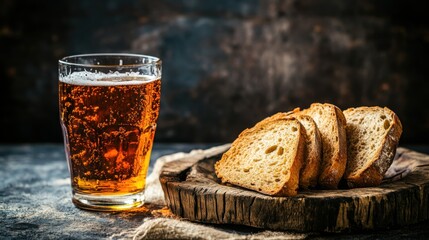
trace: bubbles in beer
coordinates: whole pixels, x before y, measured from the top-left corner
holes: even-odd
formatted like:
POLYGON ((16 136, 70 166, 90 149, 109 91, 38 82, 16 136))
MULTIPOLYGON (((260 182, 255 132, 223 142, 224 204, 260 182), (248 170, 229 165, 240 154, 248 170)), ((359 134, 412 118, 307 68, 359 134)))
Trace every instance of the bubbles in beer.
POLYGON ((66 137, 70 140, 67 148, 70 152, 70 168, 74 190, 87 193, 103 192, 107 194, 118 193, 128 193, 141 191, 144 187, 146 174, 159 111, 161 81, 152 77, 141 76, 136 73, 121 74, 117 73, 107 74, 84 72, 77 72, 60 79, 60 115, 66 137))

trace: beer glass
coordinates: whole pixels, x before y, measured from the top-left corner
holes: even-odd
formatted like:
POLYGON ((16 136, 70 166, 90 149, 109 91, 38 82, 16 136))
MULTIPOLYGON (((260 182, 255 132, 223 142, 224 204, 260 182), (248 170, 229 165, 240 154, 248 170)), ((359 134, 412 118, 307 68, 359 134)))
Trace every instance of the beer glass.
POLYGON ((143 204, 144 198, 145 181, 156 127, 156 122, 159 114, 161 81, 161 60, 151 56, 131 54, 86 54, 66 57, 59 61, 59 98, 60 120, 64 138, 66 156, 69 168, 73 195, 72 200, 77 207, 90 210, 107 211, 123 210, 137 207, 143 204))

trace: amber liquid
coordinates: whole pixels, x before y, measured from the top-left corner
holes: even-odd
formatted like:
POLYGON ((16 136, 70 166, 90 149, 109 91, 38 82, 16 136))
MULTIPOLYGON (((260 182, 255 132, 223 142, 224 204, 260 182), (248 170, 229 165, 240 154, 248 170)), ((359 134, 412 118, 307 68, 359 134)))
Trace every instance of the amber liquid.
POLYGON ((76 193, 96 195, 123 195, 136 193, 144 191, 147 170, 149 165, 151 152, 156 126, 156 121, 159 115, 161 79, 148 81, 144 79, 127 79, 123 78, 118 79, 110 78, 103 81, 110 81, 116 83, 112 85, 77 85, 66 83, 60 81, 59 86, 61 123, 63 130, 73 190, 76 193), (133 81, 132 84, 117 85, 121 82, 133 81), (139 80, 137 85, 135 80, 139 80))

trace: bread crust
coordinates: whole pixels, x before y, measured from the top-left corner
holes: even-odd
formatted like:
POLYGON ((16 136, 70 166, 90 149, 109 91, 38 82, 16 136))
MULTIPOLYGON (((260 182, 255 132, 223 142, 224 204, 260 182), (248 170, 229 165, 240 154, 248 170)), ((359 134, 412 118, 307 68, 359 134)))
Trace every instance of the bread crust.
MULTIPOLYGON (((386 107, 384 107, 383 110, 389 112, 392 116, 392 123, 385 136, 382 143, 382 147, 377 151, 376 157, 366 163, 364 167, 354 173, 355 174, 351 173, 347 176, 345 176, 347 183, 348 187, 352 188, 377 186, 381 184, 383 178, 385 173, 391 165, 394 158, 401 134, 402 134, 402 125, 398 117, 393 111, 386 107)), ((371 110, 371 108, 379 108, 377 107, 360 107, 363 109, 371 110)), ((344 111, 352 111, 356 110, 356 108, 350 108, 344 111)))

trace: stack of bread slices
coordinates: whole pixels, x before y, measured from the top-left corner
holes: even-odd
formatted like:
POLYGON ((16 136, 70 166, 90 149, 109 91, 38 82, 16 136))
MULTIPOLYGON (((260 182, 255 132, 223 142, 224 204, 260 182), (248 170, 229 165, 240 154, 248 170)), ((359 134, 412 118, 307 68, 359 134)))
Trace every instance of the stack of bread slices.
POLYGON ((350 188, 376 186, 381 184, 384 174, 392 163, 402 131, 401 122, 394 112, 387 108, 375 107, 366 107, 350 108, 344 111, 331 104, 314 103, 307 109, 302 110, 296 109, 291 112, 279 113, 262 120, 253 127, 244 130, 232 144, 230 148, 215 165, 216 174, 221 181, 274 196, 293 196, 297 194, 298 189, 337 189, 342 179, 350 188))

